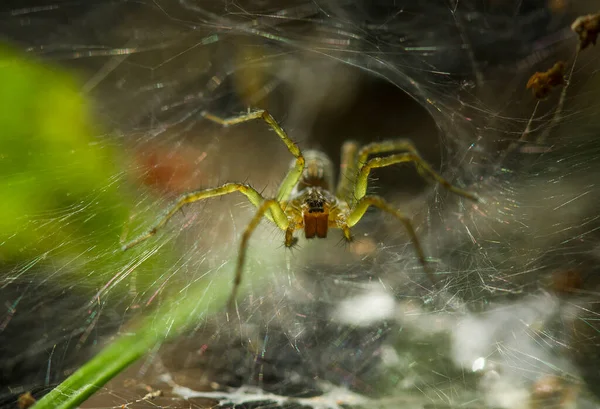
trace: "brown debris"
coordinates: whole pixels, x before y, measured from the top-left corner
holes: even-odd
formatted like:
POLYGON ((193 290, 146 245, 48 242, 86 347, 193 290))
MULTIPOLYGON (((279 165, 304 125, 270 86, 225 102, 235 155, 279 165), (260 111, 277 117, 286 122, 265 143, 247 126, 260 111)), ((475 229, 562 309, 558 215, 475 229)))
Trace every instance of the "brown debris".
POLYGON ((25 393, 21 394, 18 398, 17 402, 19 409, 26 409, 32 407, 36 402, 36 400, 29 391, 25 393))
POLYGON ((564 74, 565 76, 565 64, 563 61, 559 61, 550 69, 544 72, 537 72, 530 77, 526 86, 527 89, 532 89, 534 96, 538 99, 542 99, 547 97, 553 88, 565 84, 564 74))
POLYGON ((580 43, 579 47, 582 50, 586 48, 590 45, 595 45, 597 40, 598 35, 600 31, 600 13, 597 13, 578 17, 572 24, 571 27, 572 31, 573 31, 579 35, 580 43))

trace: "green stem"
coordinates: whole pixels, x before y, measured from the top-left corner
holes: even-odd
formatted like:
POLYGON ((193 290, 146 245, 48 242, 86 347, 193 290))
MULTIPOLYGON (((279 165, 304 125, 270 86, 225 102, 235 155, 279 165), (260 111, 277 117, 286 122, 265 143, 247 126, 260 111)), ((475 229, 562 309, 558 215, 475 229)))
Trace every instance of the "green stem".
POLYGON ((222 310, 231 291, 231 283, 229 274, 216 274, 211 282, 207 286, 207 281, 202 280, 193 288, 187 288, 184 294, 179 294, 166 302, 152 315, 143 319, 139 326, 123 335, 104 349, 53 390, 35 404, 34 409, 68 409, 76 407, 92 395, 106 383, 154 347, 160 343, 177 335, 192 325, 196 325, 203 316, 222 310), (210 296, 206 295, 210 286, 210 296))

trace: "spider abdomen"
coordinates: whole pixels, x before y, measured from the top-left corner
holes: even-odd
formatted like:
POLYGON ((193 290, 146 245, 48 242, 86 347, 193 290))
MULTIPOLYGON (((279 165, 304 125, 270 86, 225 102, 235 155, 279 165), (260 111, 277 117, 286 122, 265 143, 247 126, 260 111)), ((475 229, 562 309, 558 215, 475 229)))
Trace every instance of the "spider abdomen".
POLYGON ((318 187, 328 191, 332 189, 334 182, 334 175, 333 164, 330 158, 323 152, 316 150, 309 150, 304 153, 305 165, 302 175, 296 186, 296 193, 310 187, 318 187))

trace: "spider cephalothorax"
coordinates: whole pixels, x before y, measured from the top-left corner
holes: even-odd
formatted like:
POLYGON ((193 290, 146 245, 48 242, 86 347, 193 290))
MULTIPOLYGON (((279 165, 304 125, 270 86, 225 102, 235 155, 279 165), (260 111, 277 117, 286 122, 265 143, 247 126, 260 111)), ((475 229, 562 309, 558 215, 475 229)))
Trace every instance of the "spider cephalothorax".
POLYGON ((320 187, 309 187, 300 192, 298 197, 291 199, 291 204, 297 208, 298 203, 302 214, 302 225, 297 227, 297 229, 304 229, 306 239, 317 237, 322 238, 326 238, 329 226, 329 221, 331 206, 334 205, 335 197, 327 197, 331 195, 327 191, 320 187))
POLYGON ((330 217, 330 211, 337 208, 337 199, 329 190, 333 185, 333 166, 331 160, 322 152, 311 150, 304 153, 305 165, 302 175, 290 195, 289 204, 286 208, 286 213, 290 219, 295 221, 295 230, 304 230, 306 239, 317 237, 322 238, 327 237, 330 217), (297 216, 301 214, 301 219, 297 216))
POLYGON ((371 205, 395 216, 404 226, 410 236, 421 264, 428 271, 425 257, 415 231, 409 218, 386 202, 383 198, 366 194, 369 173, 373 169, 408 162, 415 164, 420 173, 428 175, 450 191, 472 200, 478 200, 476 195, 456 187, 436 172, 420 156, 411 142, 407 140, 395 140, 369 144, 359 149, 355 142, 346 142, 342 148, 342 157, 339 181, 334 192, 333 167, 331 160, 322 152, 311 150, 303 153, 268 112, 259 110, 238 117, 224 119, 205 113, 204 117, 225 126, 237 124, 260 118, 267 122, 285 144, 294 158, 288 173, 281 183, 275 198, 266 199, 257 190, 246 184, 238 183, 228 183, 216 188, 194 191, 182 195, 148 231, 122 246, 126 250, 151 237, 184 205, 208 198, 236 192, 242 192, 258 210, 243 233, 240 246, 236 271, 229 307, 233 305, 242 276, 245 257, 249 238, 264 216, 285 232, 285 245, 291 247, 297 240, 294 234, 297 230, 304 230, 306 239, 326 237, 330 228, 340 229, 347 241, 351 239, 350 229, 360 220, 371 205), (379 154, 388 154, 383 156, 370 157, 379 154))
POLYGON ((302 195, 302 199, 304 203, 303 208, 303 212, 314 213, 328 213, 327 209, 328 205, 324 194, 326 191, 319 187, 312 187, 307 189, 305 194, 302 195))

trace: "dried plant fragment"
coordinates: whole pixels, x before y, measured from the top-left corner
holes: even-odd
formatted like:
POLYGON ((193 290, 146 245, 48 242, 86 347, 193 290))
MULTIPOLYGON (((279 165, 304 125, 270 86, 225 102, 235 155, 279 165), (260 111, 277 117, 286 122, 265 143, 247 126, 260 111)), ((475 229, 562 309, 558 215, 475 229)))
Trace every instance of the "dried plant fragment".
POLYGON ((580 43, 579 48, 582 50, 588 47, 590 44, 595 45, 597 40, 598 35, 600 31, 600 13, 597 13, 578 17, 572 24, 571 27, 572 31, 573 31, 579 35, 580 43))
POLYGON ((542 99, 546 98, 553 88, 565 84, 564 74, 565 76, 565 64, 563 61, 559 61, 550 69, 544 72, 537 72, 530 77, 526 86, 527 89, 532 89, 534 96, 538 99, 542 99))
POLYGON ((36 402, 36 400, 29 391, 25 393, 21 394, 18 398, 17 404, 19 409, 26 409, 32 407, 36 402))

